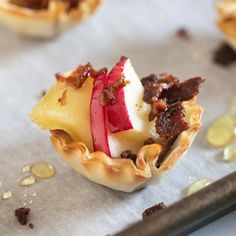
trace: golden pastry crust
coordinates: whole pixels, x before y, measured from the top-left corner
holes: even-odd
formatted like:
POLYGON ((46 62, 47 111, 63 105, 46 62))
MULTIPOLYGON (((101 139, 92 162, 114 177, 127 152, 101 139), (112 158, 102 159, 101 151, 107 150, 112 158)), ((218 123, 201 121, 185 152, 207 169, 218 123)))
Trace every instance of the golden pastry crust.
POLYGON ((216 6, 218 13, 218 17, 217 22, 218 26, 224 34, 226 38, 230 45, 236 49, 236 1, 234 0, 222 0, 218 2, 216 6))
POLYGON ((60 130, 52 131, 51 140, 56 149, 67 163, 75 170, 87 178, 95 182, 114 189, 126 192, 130 192, 143 187, 149 184, 157 183, 161 180, 162 176, 168 172, 173 166, 185 153, 190 146, 196 135, 201 125, 200 122, 203 110, 196 102, 194 98, 192 101, 183 102, 183 106, 185 109, 185 119, 188 123, 190 128, 186 131, 182 132, 171 147, 171 149, 167 154, 164 161, 159 168, 156 167, 156 163, 162 150, 162 146, 158 144, 145 145, 138 151, 137 156, 136 163, 129 159, 123 159, 111 158, 102 152, 96 152, 90 153, 85 144, 81 142, 73 142, 72 138, 65 132, 60 130))
POLYGON ((12 30, 22 35, 31 37, 40 38, 45 38, 54 36, 61 33, 61 32, 77 23, 81 22, 83 20, 93 13, 101 3, 101 0, 84 0, 79 4, 77 8, 73 8, 68 11, 66 3, 62 1, 51 0, 47 9, 36 10, 22 7, 15 4, 12 4, 7 1, 0 1, 0 23, 1 23, 12 30))

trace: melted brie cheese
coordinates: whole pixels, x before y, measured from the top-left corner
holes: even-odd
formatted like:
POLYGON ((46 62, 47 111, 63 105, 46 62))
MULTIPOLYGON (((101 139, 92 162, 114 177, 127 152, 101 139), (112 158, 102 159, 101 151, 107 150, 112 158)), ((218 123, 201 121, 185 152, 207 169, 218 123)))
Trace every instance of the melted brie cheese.
POLYGON ((158 136, 155 129, 155 123, 154 121, 150 122, 148 119, 148 115, 150 111, 150 105, 142 101, 141 103, 141 100, 137 106, 138 107, 137 114, 138 119, 142 121, 142 125, 138 125, 138 129, 132 129, 120 132, 109 134, 108 139, 111 153, 112 157, 119 157, 122 152, 126 150, 130 150, 135 153, 144 145, 144 141, 152 137, 155 141, 158 137, 158 136))
POLYGON ((74 141, 79 141, 84 142, 91 152, 93 150, 92 139, 91 135, 90 126, 90 102, 93 85, 93 78, 89 77, 81 88, 77 89, 72 88, 66 85, 65 83, 57 82, 47 93, 33 109, 30 113, 30 116, 33 122, 34 122, 41 128, 47 130, 51 130, 60 129, 65 131, 72 137, 74 141), (62 95, 65 90, 67 90, 65 98, 65 104, 61 105, 58 101, 62 96, 62 95))

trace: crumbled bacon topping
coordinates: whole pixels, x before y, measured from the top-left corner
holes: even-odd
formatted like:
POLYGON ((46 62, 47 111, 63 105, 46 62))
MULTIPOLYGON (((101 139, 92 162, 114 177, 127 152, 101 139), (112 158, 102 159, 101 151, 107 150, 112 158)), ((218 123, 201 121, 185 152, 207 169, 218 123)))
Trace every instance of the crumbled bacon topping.
POLYGON ((111 105, 115 103, 116 101, 116 91, 121 88, 125 86, 130 82, 124 79, 126 78, 124 76, 120 76, 120 78, 112 84, 105 88, 102 93, 101 93, 99 98, 100 102, 100 104, 104 106, 109 105, 111 105))
POLYGON ((160 203, 158 203, 151 207, 146 209, 142 214, 142 218, 145 219, 151 216, 155 215, 163 209, 167 208, 166 207, 164 203, 162 202, 160 203))
POLYGON ((189 128, 188 124, 184 121, 184 112, 183 114, 184 109, 180 104, 176 106, 175 105, 173 106, 168 107, 167 109, 158 113, 156 121, 156 130, 160 137, 164 137, 167 138, 175 136, 189 128))
POLYGON ((89 63, 85 64, 87 65, 82 65, 78 66, 76 70, 72 72, 69 76, 64 76, 59 73, 56 73, 56 77, 57 81, 62 82, 64 82, 69 86, 76 89, 80 88, 83 85, 87 78, 91 76, 91 77, 95 78, 99 75, 102 74, 107 73, 107 69, 106 68, 102 68, 102 69, 98 71, 94 70, 92 65, 89 63))
POLYGON ((32 230, 34 228, 34 224, 30 223, 29 222, 29 226, 32 230))
POLYGON ((149 145, 155 143, 155 142, 152 138, 148 138, 148 139, 144 141, 144 145, 149 145))
POLYGON ((142 78, 141 82, 144 87, 151 86, 154 84, 163 83, 169 84, 178 82, 178 79, 170 74, 166 73, 162 73, 157 75, 155 74, 150 74, 149 76, 142 78))
MULTIPOLYGON (((24 7, 36 10, 45 9, 47 9, 49 5, 50 0, 10 0, 10 3, 18 5, 24 7)), ((68 4, 68 9, 76 8, 81 0, 57 0, 64 2, 68 4)))
POLYGON ((160 98, 165 99, 166 99, 169 104, 172 104, 178 102, 187 101, 193 99, 199 92, 199 90, 200 84, 204 82, 204 81, 205 80, 200 77, 194 77, 196 78, 191 78, 180 83, 176 83, 168 88, 169 89, 164 90, 160 97, 160 98))
POLYGON ((28 208, 22 207, 15 210, 15 215, 17 218, 20 224, 25 225, 27 224, 28 220, 28 215, 30 211, 30 208, 28 208))
POLYGON ((213 55, 213 61, 217 64, 221 65, 222 66, 229 66, 233 63, 236 62, 236 53, 234 49, 228 44, 223 42, 224 43, 221 43, 215 51, 213 55))
POLYGON ((24 7, 37 10, 38 9, 44 9, 48 8, 49 0, 10 0, 10 3, 18 5, 24 7))
POLYGON ((177 78, 169 74, 165 73, 157 75, 152 74, 142 79, 142 81, 141 81, 145 89, 144 92, 144 101, 147 103, 152 104, 153 102, 158 100, 164 90, 166 90, 175 84, 179 82, 177 78))
POLYGON ((160 154, 156 163, 156 167, 158 168, 160 167, 162 162, 164 161, 166 156, 171 149, 171 147, 178 137, 178 135, 168 138, 161 138, 159 141, 162 147, 162 150, 160 154))
POLYGON ((46 90, 42 90, 40 94, 40 98, 44 97, 46 94, 46 90))
POLYGON ((137 155, 130 150, 125 150, 127 151, 123 151, 120 156, 122 157, 120 158, 124 158, 133 160, 134 164, 136 161, 137 155))
POLYGON ((152 74, 149 76, 142 79, 142 83, 144 87, 144 101, 151 104, 151 110, 149 116, 150 122, 156 118, 156 129, 158 134, 162 137, 168 138, 182 132, 188 128, 187 124, 184 120, 184 114, 183 109, 180 102, 187 101, 193 99, 199 92, 199 85, 205 81, 201 77, 197 77, 189 79, 180 83, 177 78, 169 74, 165 74, 156 75, 152 74))
POLYGON ((70 9, 74 8, 78 6, 79 2, 81 2, 81 0, 61 0, 68 3, 68 9, 70 9))
POLYGON ((184 109, 181 102, 190 100, 194 98, 199 92, 200 84, 204 82, 204 81, 201 77, 197 77, 189 79, 180 83, 177 78, 169 74, 165 74, 156 75, 152 74, 142 79, 142 83, 144 87, 144 102, 151 104, 151 110, 149 114, 149 120, 151 121, 155 119, 155 125, 156 131, 159 135, 162 140, 163 144, 163 150, 157 162, 156 166, 159 167, 165 157, 171 146, 181 132, 189 129, 188 123, 184 119, 184 109))
POLYGON ((160 100, 155 101, 152 103, 151 110, 149 114, 149 121, 150 121, 154 120, 158 113, 158 112, 163 111, 165 111, 167 107, 167 106, 166 102, 164 100, 160 99, 160 100))
POLYGON ((176 35, 181 39, 185 40, 189 40, 191 37, 187 29, 183 28, 180 28, 176 31, 176 35))
POLYGON ((63 94, 58 98, 58 103, 62 106, 66 104, 67 90, 65 90, 61 93, 63 94))

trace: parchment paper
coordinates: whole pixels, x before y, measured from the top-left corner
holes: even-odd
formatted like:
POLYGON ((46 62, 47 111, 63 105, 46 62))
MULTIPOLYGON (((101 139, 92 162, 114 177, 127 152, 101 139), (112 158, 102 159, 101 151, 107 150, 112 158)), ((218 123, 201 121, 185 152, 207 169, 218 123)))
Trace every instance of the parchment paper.
POLYGON ((141 219, 141 215, 144 209, 158 202, 164 201, 168 205, 180 199, 182 190, 194 181, 203 178, 209 178, 215 181, 236 169, 236 163, 224 163, 218 159, 222 154, 222 150, 213 148, 207 144, 205 136, 207 126, 218 116, 227 110, 230 99, 235 93, 236 81, 235 82, 236 64, 228 68, 222 68, 212 63, 212 52, 223 38, 215 25, 215 14, 212 1, 200 0, 128 0, 124 1, 107 0, 95 15, 85 22, 64 34, 60 37, 49 41, 35 41, 18 37, 14 34, 0 27, 0 131, 1 135, 0 150, 0 179, 2 183, 0 194, 7 190, 13 191, 14 197, 8 200, 0 200, 0 235, 69 235, 102 235, 113 234, 132 223, 141 219), (188 153, 173 169, 161 184, 130 194, 114 191, 86 180, 67 166, 53 148, 49 140, 49 134, 40 130, 30 122, 27 113, 38 101, 42 90, 47 88, 54 83, 54 73, 67 71, 74 68, 81 63, 85 63, 89 61, 98 67, 107 66, 111 68, 121 55, 129 56, 136 70, 141 77, 152 73, 169 72, 183 79, 200 75, 207 79, 201 90, 199 102, 205 109, 202 129, 188 153), (40 160, 48 161, 56 167, 57 173, 55 177, 49 180, 39 181, 31 187, 20 187, 18 183, 23 174, 21 170, 23 165, 33 163, 40 160), (29 221, 35 225, 34 229, 30 229, 19 224, 14 215, 14 209, 21 206, 24 201, 24 193, 28 193, 28 200, 33 200, 29 221), (188 41, 181 40, 175 36, 175 31, 182 26, 189 30, 192 39, 188 41), (35 199, 29 196, 35 191, 39 194, 35 199))

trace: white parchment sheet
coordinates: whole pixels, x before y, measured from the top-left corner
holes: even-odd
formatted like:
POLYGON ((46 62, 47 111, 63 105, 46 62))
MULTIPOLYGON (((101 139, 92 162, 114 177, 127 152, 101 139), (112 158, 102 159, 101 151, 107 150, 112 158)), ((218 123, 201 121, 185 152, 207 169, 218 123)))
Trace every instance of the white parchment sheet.
POLYGON ((49 41, 35 41, 18 37, 14 34, 0 27, 0 131, 1 135, 0 150, 0 179, 2 183, 0 194, 7 190, 13 191, 14 197, 8 200, 0 200, 0 235, 30 235, 45 236, 78 235, 83 236, 112 234, 132 223, 141 219, 141 215, 144 209, 151 206, 157 202, 163 201, 168 205, 180 199, 182 190, 194 181, 203 178, 208 178, 216 180, 236 169, 236 163, 225 163, 218 160, 222 150, 213 148, 207 144, 205 135, 208 125, 219 115, 226 111, 230 101, 236 90, 236 64, 226 69, 212 63, 212 52, 223 38, 215 25, 215 14, 212 0, 106 0, 97 13, 85 22, 64 34, 60 37, 49 41), (110 69, 122 55, 129 56, 140 77, 153 73, 169 72, 183 79, 201 75, 207 80, 202 87, 199 102, 205 109, 203 120, 203 126, 192 147, 187 154, 173 169, 161 184, 130 194, 114 191, 102 186, 92 183, 72 170, 66 165, 53 148, 49 140, 49 134, 40 130, 30 122, 27 113, 38 101, 42 90, 46 89, 54 83, 54 73, 67 71, 89 61, 96 67, 108 66, 110 69), (48 161, 56 167, 57 173, 55 177, 49 180, 39 181, 31 187, 25 188, 19 186, 18 182, 23 175, 21 170, 24 165, 41 160, 48 161), (22 226, 17 221, 14 215, 14 209, 20 206, 24 202, 23 193, 30 195, 35 191, 39 194, 30 206, 31 212, 29 220, 35 225, 34 229, 22 226), (193 39, 187 41, 181 40, 175 36, 175 31, 181 27, 188 29, 193 39))

